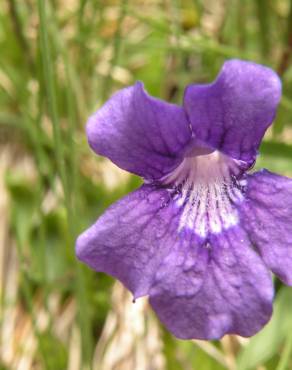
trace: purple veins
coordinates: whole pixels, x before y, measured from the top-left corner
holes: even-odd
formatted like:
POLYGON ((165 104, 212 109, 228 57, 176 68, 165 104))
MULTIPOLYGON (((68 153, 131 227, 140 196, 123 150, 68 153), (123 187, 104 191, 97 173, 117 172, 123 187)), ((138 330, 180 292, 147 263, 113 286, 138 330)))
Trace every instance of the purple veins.
POLYGON ((273 288, 270 270, 287 284, 292 284, 292 180, 263 170, 249 175, 249 170, 255 162, 259 145, 266 130, 272 124, 281 95, 281 81, 271 69, 251 62, 232 60, 225 63, 216 80, 212 84, 187 86, 182 107, 149 96, 140 82, 119 91, 88 120, 87 135, 90 146, 97 154, 108 157, 119 167, 142 177, 145 182, 140 188, 114 204, 87 230, 80 235, 76 244, 77 257, 96 271, 104 272, 117 278, 132 292, 135 299, 146 295, 162 323, 178 338, 217 339, 228 333, 251 336, 261 329, 270 319, 272 312, 273 288))

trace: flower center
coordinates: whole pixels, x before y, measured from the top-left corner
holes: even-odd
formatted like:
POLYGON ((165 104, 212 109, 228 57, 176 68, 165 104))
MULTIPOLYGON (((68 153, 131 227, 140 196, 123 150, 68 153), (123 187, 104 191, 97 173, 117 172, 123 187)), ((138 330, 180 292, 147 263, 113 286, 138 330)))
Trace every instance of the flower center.
POLYGON ((182 163, 171 173, 162 180, 163 184, 167 186, 171 185, 171 193, 176 205, 182 208, 182 212, 180 216, 179 231, 186 228, 192 230, 203 239, 210 233, 219 233, 223 230, 236 225, 239 221, 238 211, 235 205, 243 200, 243 195, 246 182, 242 176, 245 163, 241 161, 233 159, 217 151, 210 151, 206 154, 206 150, 201 153, 196 150, 196 153, 192 152, 189 156, 185 157, 182 163))

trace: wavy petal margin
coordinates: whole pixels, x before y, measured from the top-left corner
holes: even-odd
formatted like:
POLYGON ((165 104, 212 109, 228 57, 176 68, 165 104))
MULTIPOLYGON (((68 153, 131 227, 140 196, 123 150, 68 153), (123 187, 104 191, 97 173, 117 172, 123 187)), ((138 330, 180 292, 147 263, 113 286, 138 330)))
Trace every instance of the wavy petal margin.
POLYGON ((254 162, 259 145, 266 130, 271 124, 275 116, 277 107, 281 96, 281 82, 278 76, 271 69, 255 63, 237 60, 231 60, 224 63, 222 69, 214 83, 203 85, 190 85, 185 89, 184 106, 192 126, 195 137, 227 155, 250 163, 254 162))
POLYGON ((191 137, 191 131, 183 108, 149 96, 144 89, 142 83, 138 82, 134 85, 123 89, 115 94, 94 114, 89 119, 87 125, 87 135, 90 146, 97 154, 107 157, 119 167, 149 180, 158 179, 169 172, 181 162, 184 150, 191 137))

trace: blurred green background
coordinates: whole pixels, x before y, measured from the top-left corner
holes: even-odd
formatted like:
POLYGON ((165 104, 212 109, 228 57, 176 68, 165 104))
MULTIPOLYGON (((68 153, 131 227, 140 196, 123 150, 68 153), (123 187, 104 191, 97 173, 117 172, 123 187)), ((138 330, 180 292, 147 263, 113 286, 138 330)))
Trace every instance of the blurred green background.
POLYGON ((141 79, 151 94, 173 102, 181 102, 185 84, 212 81, 226 59, 235 57, 263 63, 275 69, 283 79, 283 96, 275 123, 266 135, 257 164, 284 175, 292 175, 292 0, 286 0, 143 0, 116 1, 80 0, 1 0, 0 7, 0 298, 0 370, 60 369, 173 370, 269 369, 276 370, 292 369, 292 290, 275 281, 277 291, 273 319, 264 330, 251 339, 227 336, 220 341, 209 342, 176 340, 160 326, 143 298, 133 305, 129 294, 109 277, 94 272, 77 262, 74 255, 74 242, 78 233, 90 225, 107 206, 140 184, 140 179, 123 172, 104 159, 95 157, 87 145, 84 129, 87 118, 116 90, 141 79))

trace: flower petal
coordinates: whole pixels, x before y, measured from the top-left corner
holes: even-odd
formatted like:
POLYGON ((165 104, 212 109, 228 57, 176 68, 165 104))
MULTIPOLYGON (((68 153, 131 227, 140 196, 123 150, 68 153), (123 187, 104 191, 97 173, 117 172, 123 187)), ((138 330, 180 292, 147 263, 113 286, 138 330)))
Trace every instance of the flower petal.
POLYGON ((95 270, 109 274, 117 278, 134 294, 135 298, 148 294, 148 291, 158 267, 162 260, 168 253, 174 242, 173 238, 174 232, 177 228, 177 208, 171 205, 168 191, 160 190, 148 185, 142 187, 111 206, 95 223, 78 238, 76 245, 76 253, 78 258, 95 270))
POLYGON ((185 89, 184 105, 196 137, 213 147, 234 158, 253 163, 262 138, 266 130, 274 118, 281 94, 281 83, 278 77, 271 69, 254 63, 236 60, 231 60, 224 63, 222 70, 214 83, 205 85, 191 85, 185 89))
POLYGON ((245 232, 236 227, 219 235, 212 235, 207 244, 201 245, 194 239, 190 238, 187 242, 182 240, 168 256, 158 270, 153 287, 150 292, 150 302, 160 319, 175 336, 184 339, 194 338, 203 339, 217 339, 228 333, 233 333, 245 336, 250 336, 256 333, 270 318, 272 311, 273 286, 269 273, 257 254, 251 249, 245 232))
POLYGON ((145 91, 142 83, 138 82, 133 86, 126 88, 118 92, 90 118, 87 124, 87 133, 89 144, 96 153, 107 157, 120 167, 148 179, 157 179, 164 175, 181 162, 182 152, 191 137, 191 131, 183 108, 149 96, 145 91))
POLYGON ((243 224, 250 236, 251 241, 259 251, 264 261, 271 270, 282 280, 287 284, 292 285, 292 186, 292 180, 288 178, 274 174, 266 170, 263 170, 248 176, 246 197, 248 201, 241 203, 241 215, 243 224))

